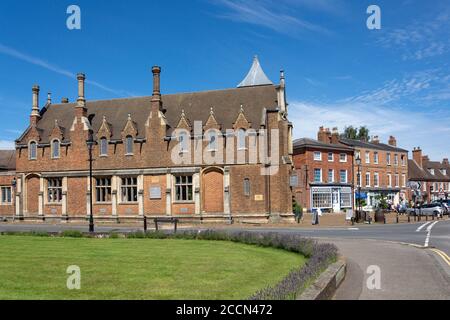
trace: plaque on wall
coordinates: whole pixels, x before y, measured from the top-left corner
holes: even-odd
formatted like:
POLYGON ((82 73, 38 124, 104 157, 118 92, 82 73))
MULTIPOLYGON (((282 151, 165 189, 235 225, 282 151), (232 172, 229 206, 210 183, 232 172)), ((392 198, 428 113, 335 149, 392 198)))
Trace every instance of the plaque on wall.
POLYGON ((150 187, 150 199, 161 199, 161 188, 159 187, 150 187))
POLYGON ((262 195, 255 195, 255 201, 263 201, 264 200, 264 196, 262 195))

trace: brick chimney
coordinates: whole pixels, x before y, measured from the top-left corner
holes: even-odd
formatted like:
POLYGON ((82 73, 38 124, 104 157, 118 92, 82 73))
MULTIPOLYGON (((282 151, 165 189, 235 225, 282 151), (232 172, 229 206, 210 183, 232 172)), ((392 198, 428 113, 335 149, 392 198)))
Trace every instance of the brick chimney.
POLYGON ((338 144, 339 142, 339 132, 337 127, 335 127, 332 129, 331 138, 331 143, 334 144, 338 144))
POLYGON ((395 147, 397 147, 397 142, 395 137, 394 136, 390 136, 388 142, 389 145, 395 147))
POLYGON ((448 158, 444 158, 442 162, 443 165, 449 166, 449 159, 448 158))
POLYGON ((65 104, 69 103, 69 99, 65 97, 61 99, 61 103, 64 104, 65 104))
POLYGON ((85 95, 85 81, 86 77, 84 73, 79 73, 78 75, 77 73, 78 87, 78 96, 76 109, 75 114, 76 112, 76 117, 79 118, 86 117, 87 115, 87 111, 85 95))
POLYGON ((413 156, 413 160, 418 164, 420 168, 423 168, 423 162, 422 151, 420 147, 416 147, 418 148, 414 148, 412 152, 413 156))
POLYGON ((158 111, 162 109, 161 93, 160 88, 160 81, 161 67, 157 66, 153 66, 155 67, 152 67, 153 79, 153 88, 152 101, 151 99, 152 105, 152 111, 158 111))
POLYGON ((318 137, 318 141, 325 143, 330 143, 331 141, 331 133, 329 129, 322 126, 319 128, 318 137))
POLYGON ((373 136, 372 141, 372 143, 379 144, 380 143, 379 136, 373 136))
POLYGON ((39 96, 40 88, 37 84, 32 87, 32 111, 30 117, 30 125, 32 126, 36 126, 41 117, 40 115, 39 108, 39 96))

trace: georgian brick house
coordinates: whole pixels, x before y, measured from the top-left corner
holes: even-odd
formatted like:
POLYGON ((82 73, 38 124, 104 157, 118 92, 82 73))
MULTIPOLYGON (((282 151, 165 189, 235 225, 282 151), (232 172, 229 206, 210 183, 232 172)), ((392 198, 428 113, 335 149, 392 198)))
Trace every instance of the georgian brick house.
POLYGON ((93 213, 96 219, 137 219, 143 216, 172 216, 194 220, 267 220, 292 219, 292 192, 289 181, 292 170, 292 126, 287 117, 284 73, 281 72, 280 83, 276 86, 267 79, 256 58, 247 78, 235 89, 166 95, 162 95, 160 89, 161 67, 153 67, 153 95, 146 97, 99 101, 85 100, 85 74, 78 74, 78 98, 75 104, 64 100, 59 104, 54 104, 49 96, 44 107, 39 109, 39 86, 33 86, 33 104, 29 126, 16 143, 16 165, 15 216, 24 219, 54 218, 66 220, 83 219, 90 214, 90 199, 93 198, 93 213), (91 135, 95 141, 93 170, 94 178, 93 190, 89 190, 89 169, 87 141, 91 135), (278 146, 276 155, 263 151, 278 146), (199 144, 203 148, 199 159, 196 151, 199 144), (222 161, 217 155, 223 155, 222 161))
POLYGON ((413 158, 409 160, 409 167, 408 180, 412 183, 418 183, 417 187, 420 183, 420 190, 411 190, 411 198, 414 202, 419 201, 429 202, 437 200, 446 200, 450 198, 450 166, 448 158, 444 158, 442 162, 436 161, 430 161, 429 157, 422 154, 422 149, 419 147, 412 150, 413 158))
POLYGON ((303 138, 294 141, 294 164, 298 178, 298 186, 294 189, 296 202, 309 211, 320 208, 324 211, 335 212, 352 209, 353 189, 353 148, 347 146, 339 143, 339 135, 337 130, 332 131, 321 127, 318 133, 318 140, 303 138))

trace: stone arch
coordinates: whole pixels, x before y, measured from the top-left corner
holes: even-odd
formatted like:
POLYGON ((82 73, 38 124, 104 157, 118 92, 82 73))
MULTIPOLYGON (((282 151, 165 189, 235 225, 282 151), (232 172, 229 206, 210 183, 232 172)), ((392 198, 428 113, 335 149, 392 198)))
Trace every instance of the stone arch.
POLYGON ((222 168, 218 167, 211 167, 203 170, 201 176, 201 191, 202 212, 211 214, 216 213, 224 213, 224 172, 222 168))

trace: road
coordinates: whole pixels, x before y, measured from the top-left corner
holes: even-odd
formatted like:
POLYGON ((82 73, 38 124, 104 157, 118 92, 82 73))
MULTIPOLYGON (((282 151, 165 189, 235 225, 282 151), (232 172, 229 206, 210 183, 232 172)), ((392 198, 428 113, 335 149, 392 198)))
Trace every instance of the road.
MULTIPOLYGON (((335 299, 403 299, 407 300, 424 299, 443 299, 450 300, 450 235, 450 220, 435 221, 405 224, 377 225, 358 225, 354 227, 327 228, 269 227, 243 227, 231 226, 222 228, 229 230, 242 230, 287 233, 295 233, 306 237, 315 238, 320 241, 334 243, 339 249, 342 255, 346 257, 348 265, 347 276, 336 294, 335 299), (368 268, 372 266, 379 267, 381 278, 381 287, 371 290, 367 285, 367 281, 371 275, 368 268)), ((37 224, 0 224, 0 231, 29 231, 33 230, 55 232, 72 229, 88 232, 88 226, 37 224)), ((115 225, 111 227, 104 226, 95 228, 99 232, 109 232, 113 231, 128 232, 143 229, 138 227, 120 226, 115 225)))

